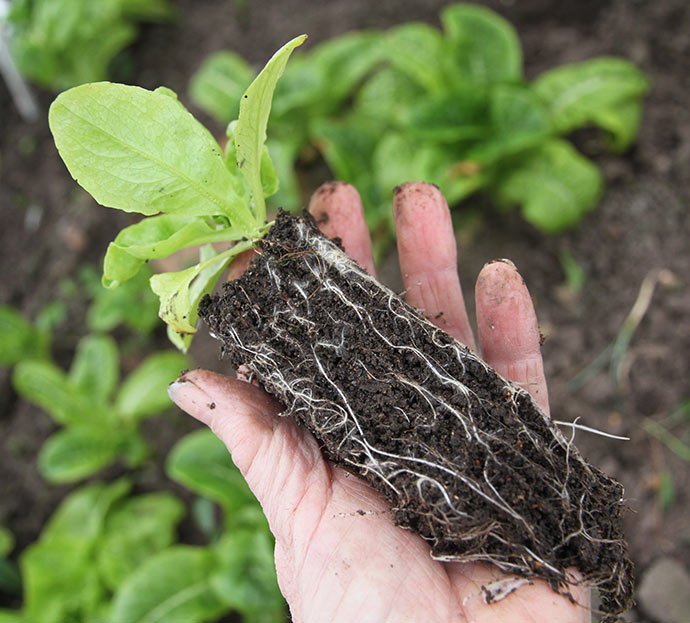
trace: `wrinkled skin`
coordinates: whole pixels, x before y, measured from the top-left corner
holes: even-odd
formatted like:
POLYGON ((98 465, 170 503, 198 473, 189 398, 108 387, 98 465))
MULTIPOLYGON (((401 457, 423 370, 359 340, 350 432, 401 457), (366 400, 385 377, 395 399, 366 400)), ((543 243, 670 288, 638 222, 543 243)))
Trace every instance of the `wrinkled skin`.
MULTIPOLYGON (((478 563, 449 563, 432 560, 427 542, 393 524, 385 501, 364 482, 325 461, 313 436, 289 419, 276 417, 281 407, 272 397, 253 385, 203 370, 190 371, 170 387, 171 397, 181 408, 210 427, 222 439, 263 508, 276 539, 275 558, 279 584, 296 623, 349 622, 405 622, 580 623, 590 620, 588 589, 576 586, 571 589, 577 605, 553 592, 543 580, 519 588, 498 603, 485 604, 480 587, 504 577, 496 567, 478 563)), ((397 189, 393 205, 401 269, 408 302, 470 348, 477 349, 469 322, 457 271, 457 249, 447 204, 434 186, 413 182, 397 189)), ((526 388, 547 414, 549 409, 536 316, 525 284, 513 264, 505 260, 488 263, 479 274, 475 290, 479 347, 484 359, 502 375, 526 388)), ((327 237, 340 237, 346 251, 373 275, 371 243, 356 190, 345 183, 324 184, 313 197, 309 208, 327 237)), ((246 257, 233 267, 235 277, 246 265, 246 257)))

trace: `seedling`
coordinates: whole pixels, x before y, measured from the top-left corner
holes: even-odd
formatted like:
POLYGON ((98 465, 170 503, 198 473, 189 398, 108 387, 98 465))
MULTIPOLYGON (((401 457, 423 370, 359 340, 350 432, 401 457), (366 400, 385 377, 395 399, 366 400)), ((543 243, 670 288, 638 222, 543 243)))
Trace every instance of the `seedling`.
POLYGON ((74 482, 95 473, 121 456, 130 467, 140 465, 148 453, 148 447, 138 431, 141 421, 166 409, 170 404, 165 388, 187 364, 186 357, 174 351, 154 353, 138 366, 118 388, 119 356, 114 340, 108 336, 88 336, 80 342, 70 370, 66 373, 50 360, 24 360, 18 363, 13 372, 14 387, 20 395, 44 409, 63 428, 48 439, 42 448, 38 458, 39 470, 45 478, 53 482, 74 482))
POLYGON ((622 487, 586 462, 524 390, 501 377, 482 360, 431 323, 351 261, 337 244, 321 236, 312 221, 280 213, 274 224, 266 224, 265 197, 276 189, 276 173, 264 145, 272 93, 292 50, 305 39, 298 36, 278 51, 241 98, 238 122, 231 124, 225 154, 168 90, 147 91, 122 85, 88 84, 61 95, 51 107, 50 120, 59 151, 73 176, 103 205, 146 214, 145 220, 122 231, 110 246, 104 264, 104 282, 111 287, 130 278, 148 258, 161 257, 187 244, 204 244, 199 264, 182 272, 153 276, 151 285, 161 299, 160 314, 172 328, 172 339, 185 348, 201 314, 233 363, 244 364, 266 389, 281 398, 287 414, 312 431, 332 460, 364 478, 390 500, 395 521, 429 541, 438 560, 490 562, 507 572, 546 579, 556 591, 568 595, 566 569, 578 566, 585 583, 598 586, 609 621, 625 608, 631 599, 631 567, 621 529, 622 487), (217 279, 237 252, 257 246, 262 252, 242 278, 226 284, 224 295, 207 296, 217 279), (218 252, 207 243, 235 241, 230 249, 218 252))

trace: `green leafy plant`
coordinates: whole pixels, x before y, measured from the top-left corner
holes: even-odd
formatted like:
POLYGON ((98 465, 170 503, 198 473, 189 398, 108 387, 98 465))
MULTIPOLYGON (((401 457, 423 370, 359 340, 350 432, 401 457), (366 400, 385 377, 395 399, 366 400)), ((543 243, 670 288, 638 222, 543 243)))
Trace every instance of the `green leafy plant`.
POLYGON ((52 311, 53 306, 46 308, 47 314, 39 313, 34 324, 30 322, 17 310, 10 305, 0 305, 0 366, 12 366, 24 359, 44 359, 49 356, 51 332, 55 317, 52 311))
POLYGON ((43 446, 38 458, 38 468, 42 475, 52 482, 72 482, 91 475, 121 456, 129 466, 137 466, 147 457, 148 449, 139 431, 141 421, 166 409, 170 404, 166 390, 167 386, 187 364, 186 357, 174 351, 154 353, 142 362, 118 388, 119 370, 119 355, 115 341, 111 337, 90 335, 80 341, 68 374, 50 360, 22 360, 15 366, 13 374, 13 385, 20 395, 44 409, 63 428, 52 435, 43 446))
POLYGON ((129 280, 120 287, 112 289, 105 288, 96 269, 89 264, 80 270, 79 278, 91 302, 87 310, 86 323, 88 330, 95 333, 107 333, 122 325, 134 332, 145 335, 150 334, 158 323, 158 299, 147 285, 153 273, 149 267, 145 265, 129 280))
MULTIPOLYGON (((595 206, 602 190, 601 174, 595 165, 561 137, 583 126, 597 126, 605 131, 615 151, 625 151, 635 139, 641 116, 641 99, 648 89, 648 79, 631 63, 621 58, 598 58, 549 70, 530 82, 525 81, 519 38, 511 25, 491 10, 472 4, 453 4, 441 11, 442 32, 424 23, 407 23, 383 33, 368 31, 351 33, 332 39, 294 58, 277 88, 271 123, 270 150, 280 173, 281 191, 275 198, 280 205, 294 209, 302 203, 294 167, 320 151, 335 177, 352 183, 360 190, 370 226, 392 233, 388 206, 393 187, 412 178, 437 183, 452 205, 483 188, 501 205, 521 204, 523 217, 544 232, 559 232, 573 225, 595 206)), ((255 72, 236 52, 222 51, 210 56, 190 82, 191 99, 223 123, 235 118, 242 93, 255 72)))
POLYGON ((11 51, 17 65, 24 76, 34 82, 56 92, 83 83, 106 79, 113 59, 137 37, 137 22, 169 20, 173 13, 167 0, 100 0, 96 2, 89 0, 13 0, 7 20, 9 26, 11 51))
POLYGON ((0 610, 0 621, 7 623, 90 621, 118 623, 129 621, 202 623, 231 611, 241 613, 245 622, 270 623, 285 620, 285 605, 278 590, 273 563, 272 538, 260 509, 222 444, 210 431, 202 430, 183 438, 172 451, 167 461, 167 470, 171 477, 200 495, 207 495, 219 503, 224 511, 225 522, 220 532, 207 546, 191 546, 177 543, 176 528, 185 514, 183 503, 169 491, 130 495, 132 484, 127 478, 109 484, 97 482, 85 485, 68 495, 45 526, 38 541, 22 552, 19 558, 23 588, 23 604, 20 610, 0 610))
POLYGON ((241 98, 238 121, 228 126, 228 140, 224 154, 208 131, 186 111, 171 91, 162 87, 152 92, 141 88, 111 83, 86 84, 61 94, 51 106, 49 120, 58 150, 73 177, 104 206, 140 213, 148 217, 122 230, 109 246, 104 260, 103 285, 114 288, 134 277, 147 260, 166 257, 184 247, 200 245, 199 263, 183 271, 153 275, 150 286, 160 299, 159 315, 169 326, 168 334, 177 347, 186 351, 196 330, 198 301, 210 291, 235 255, 252 247, 267 229, 265 197, 277 191, 277 174, 265 145, 267 124, 273 92, 293 49, 304 41, 304 35, 291 40, 276 53, 241 98), (236 243, 220 253, 209 243, 236 243))

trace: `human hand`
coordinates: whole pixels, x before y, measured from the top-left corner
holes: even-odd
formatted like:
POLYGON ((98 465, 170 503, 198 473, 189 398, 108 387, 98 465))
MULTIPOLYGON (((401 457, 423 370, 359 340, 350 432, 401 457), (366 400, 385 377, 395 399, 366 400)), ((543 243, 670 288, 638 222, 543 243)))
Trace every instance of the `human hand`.
MULTIPOLYGON (((171 396, 178 406, 209 426, 223 440, 263 508, 276 541, 275 557, 279 584, 296 623, 318 623, 357 620, 365 622, 444 621, 519 623, 550 621, 569 623, 589 621, 589 593, 584 587, 570 587, 578 606, 553 592, 543 580, 535 580, 493 604, 485 604, 481 587, 504 577, 498 568, 480 563, 451 563, 432 560, 427 543, 416 535, 393 525, 386 502, 364 482, 325 461, 313 436, 290 419, 276 417, 282 408, 274 399, 254 385, 201 370, 187 373, 171 386, 171 396)), ((476 349, 457 273, 456 245, 447 204, 436 187, 420 183, 404 184, 393 198, 401 269, 408 302, 470 348, 476 349)), ((525 388, 547 414, 548 402, 535 313, 525 285, 513 265, 505 260, 487 264, 479 274, 475 291, 479 345, 484 359, 500 374, 525 388)), ((356 190, 347 184, 326 184, 314 195, 309 208, 327 237, 341 237, 345 250, 373 275, 371 244, 356 190)))

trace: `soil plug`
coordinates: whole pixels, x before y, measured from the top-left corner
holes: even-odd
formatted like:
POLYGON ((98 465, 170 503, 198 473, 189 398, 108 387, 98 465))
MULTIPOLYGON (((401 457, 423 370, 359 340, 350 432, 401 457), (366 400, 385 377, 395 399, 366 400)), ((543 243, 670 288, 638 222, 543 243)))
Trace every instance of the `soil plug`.
POLYGON ((346 255, 339 244, 322 236, 309 215, 298 218, 281 213, 267 236, 258 243, 261 252, 241 278, 225 283, 223 294, 203 298, 198 312, 222 344, 222 352, 236 366, 241 365, 286 407, 283 415, 295 419, 315 435, 328 459, 366 480, 390 501, 394 522, 429 541, 434 559, 459 562, 482 561, 526 578, 545 578, 554 590, 569 597, 566 568, 578 567, 585 583, 599 589, 606 621, 612 621, 631 603, 632 568, 622 531, 623 487, 586 461, 522 388, 504 379, 487 364, 372 277, 346 255))

